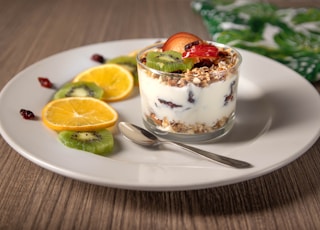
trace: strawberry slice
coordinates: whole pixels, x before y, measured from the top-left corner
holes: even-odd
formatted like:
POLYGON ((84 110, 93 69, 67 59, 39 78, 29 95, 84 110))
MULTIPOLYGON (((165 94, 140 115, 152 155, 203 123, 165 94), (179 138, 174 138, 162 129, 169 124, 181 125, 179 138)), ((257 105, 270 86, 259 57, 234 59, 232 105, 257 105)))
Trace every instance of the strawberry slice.
POLYGON ((217 57, 219 51, 217 47, 213 45, 207 44, 199 44, 197 45, 191 46, 191 47, 184 52, 183 51, 182 57, 185 58, 208 58, 217 57))

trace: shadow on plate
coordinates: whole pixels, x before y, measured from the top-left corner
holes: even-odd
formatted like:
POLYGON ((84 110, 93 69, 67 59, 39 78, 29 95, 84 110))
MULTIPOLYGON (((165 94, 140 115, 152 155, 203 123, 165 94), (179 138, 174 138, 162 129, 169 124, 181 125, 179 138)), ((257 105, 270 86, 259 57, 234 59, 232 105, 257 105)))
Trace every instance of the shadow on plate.
POLYGON ((233 127, 228 134, 221 138, 216 141, 216 143, 233 143, 251 141, 257 138, 264 133, 269 130, 273 121, 273 112, 272 107, 269 101, 264 97, 263 96, 256 98, 239 98, 237 102, 236 116, 235 123, 233 127))

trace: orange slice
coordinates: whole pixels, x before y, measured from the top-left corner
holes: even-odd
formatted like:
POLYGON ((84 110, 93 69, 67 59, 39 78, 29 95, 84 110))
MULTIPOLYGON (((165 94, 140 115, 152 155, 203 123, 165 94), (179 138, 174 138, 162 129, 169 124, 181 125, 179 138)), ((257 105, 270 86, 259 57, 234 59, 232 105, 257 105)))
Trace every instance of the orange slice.
POLYGON ((50 102, 43 108, 42 113, 42 119, 45 125, 50 128, 57 131, 67 130, 80 131, 89 131, 101 129, 109 127, 114 125, 118 119, 118 115, 116 111, 104 101, 95 98, 89 97, 66 97, 68 98, 57 99, 50 102))
POLYGON ((132 74, 125 68, 117 64, 113 64, 109 63, 110 64, 106 64, 91 68, 81 73, 74 78, 74 82, 84 81, 89 82, 95 82, 99 86, 104 89, 104 94, 102 99, 106 101, 117 101, 125 98, 130 95, 133 90, 134 84, 134 80, 132 74))
POLYGON ((135 56, 133 57, 137 56, 137 55, 140 51, 140 49, 136 50, 134 50, 129 53, 128 56, 135 56))

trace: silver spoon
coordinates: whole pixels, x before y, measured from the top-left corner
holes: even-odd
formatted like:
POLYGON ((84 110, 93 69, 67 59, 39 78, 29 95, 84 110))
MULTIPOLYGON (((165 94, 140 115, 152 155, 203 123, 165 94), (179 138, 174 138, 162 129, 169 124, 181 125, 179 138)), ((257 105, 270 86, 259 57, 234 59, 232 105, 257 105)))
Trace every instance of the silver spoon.
POLYGON ((123 136, 124 136, 133 142, 140 145, 147 146, 156 146, 162 143, 164 144, 169 143, 173 144, 191 152, 195 153, 214 161, 230 166, 237 168, 247 168, 254 167, 250 163, 230 158, 212 153, 193 147, 178 142, 170 141, 161 141, 154 135, 148 131, 140 127, 130 123, 126 122, 120 122, 118 126, 123 136))

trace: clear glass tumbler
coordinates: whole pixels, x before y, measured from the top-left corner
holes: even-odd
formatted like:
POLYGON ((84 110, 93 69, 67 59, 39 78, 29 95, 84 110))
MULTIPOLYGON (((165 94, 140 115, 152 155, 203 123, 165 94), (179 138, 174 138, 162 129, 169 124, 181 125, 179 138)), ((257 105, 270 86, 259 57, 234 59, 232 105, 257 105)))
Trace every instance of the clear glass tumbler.
POLYGON ((206 66, 199 68, 195 68, 184 73, 169 73, 160 71, 147 67, 145 63, 145 57, 147 53, 153 50, 161 50, 163 43, 157 43, 142 50, 137 54, 139 83, 141 102, 142 116, 145 127, 150 131, 164 138, 175 141, 186 142, 195 142, 206 141, 218 138, 226 134, 232 128, 235 118, 238 78, 239 80, 239 68, 242 61, 242 58, 239 52, 233 48, 225 45, 212 42, 207 42, 216 46, 219 50, 219 54, 217 59, 212 68, 206 66))

